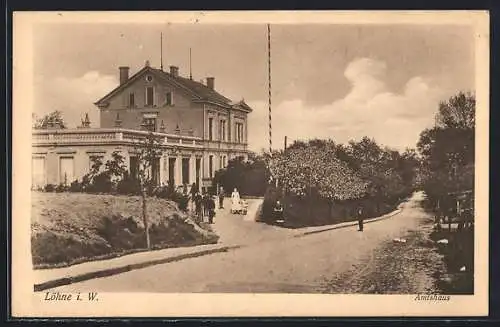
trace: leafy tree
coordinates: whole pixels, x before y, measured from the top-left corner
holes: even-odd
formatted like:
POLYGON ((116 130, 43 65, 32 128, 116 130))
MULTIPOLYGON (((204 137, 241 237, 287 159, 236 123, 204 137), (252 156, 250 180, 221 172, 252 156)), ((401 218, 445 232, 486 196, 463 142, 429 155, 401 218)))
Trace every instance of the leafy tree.
POLYGON ((41 118, 37 118, 35 114, 32 115, 32 119, 34 120, 33 124, 33 128, 36 129, 47 129, 56 127, 59 128, 63 129, 67 128, 66 124, 63 119, 62 112, 58 111, 54 111, 50 113, 45 115, 41 118))
POLYGON ((448 128, 454 128, 474 130, 475 126, 475 95, 471 93, 459 92, 457 95, 453 96, 446 101, 440 103, 436 119, 439 127, 448 128))
POLYGON ((236 187, 242 195, 264 195, 270 175, 267 166, 266 158, 262 155, 258 155, 250 153, 247 161, 240 157, 230 160, 226 168, 216 171, 214 178, 214 183, 224 187, 225 190, 230 191, 236 187))
POLYGON ((125 165, 125 160, 121 153, 115 150, 112 154, 112 159, 107 161, 105 165, 105 170, 107 171, 111 178, 112 182, 116 182, 124 178, 126 173, 127 173, 127 169, 125 165))
POLYGON ((459 190, 472 189, 474 177, 475 135, 475 98, 473 94, 461 92, 445 101, 440 103, 436 117, 436 126, 422 131, 416 147, 421 156, 422 163, 421 167, 424 189, 433 202, 450 192, 459 190))

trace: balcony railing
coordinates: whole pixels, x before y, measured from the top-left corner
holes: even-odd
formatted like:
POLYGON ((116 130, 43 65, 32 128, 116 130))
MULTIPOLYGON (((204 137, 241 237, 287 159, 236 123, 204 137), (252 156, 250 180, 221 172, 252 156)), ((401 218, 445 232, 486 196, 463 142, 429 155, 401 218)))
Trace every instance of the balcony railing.
MULTIPOLYGON (((94 129, 70 129, 48 130, 32 130, 32 141, 33 145, 38 145, 59 144, 63 145, 68 144, 77 144, 81 143, 82 145, 89 144, 117 143, 133 144, 145 138, 150 133, 145 131, 122 129, 118 128, 112 129, 103 129, 98 128, 94 129)), ((174 134, 156 133, 152 134, 163 140, 162 144, 186 147, 192 147, 199 148, 203 147, 204 143, 202 139, 198 137, 174 134)))

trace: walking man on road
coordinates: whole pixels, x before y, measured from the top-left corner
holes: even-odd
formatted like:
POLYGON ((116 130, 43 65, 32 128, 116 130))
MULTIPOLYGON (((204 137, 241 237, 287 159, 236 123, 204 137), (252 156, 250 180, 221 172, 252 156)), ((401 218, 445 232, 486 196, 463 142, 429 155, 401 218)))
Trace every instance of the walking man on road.
POLYGON ((358 231, 363 231, 363 207, 361 206, 359 206, 357 210, 358 227, 358 231))

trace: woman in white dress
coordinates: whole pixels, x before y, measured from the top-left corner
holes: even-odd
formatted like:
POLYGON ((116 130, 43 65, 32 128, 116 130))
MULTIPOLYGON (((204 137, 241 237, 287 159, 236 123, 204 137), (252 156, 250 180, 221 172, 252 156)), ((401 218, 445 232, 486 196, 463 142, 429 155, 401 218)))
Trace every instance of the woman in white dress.
POLYGON ((231 212, 234 213, 235 213, 241 210, 240 197, 240 195, 237 189, 235 187, 234 189, 231 196, 231 212))

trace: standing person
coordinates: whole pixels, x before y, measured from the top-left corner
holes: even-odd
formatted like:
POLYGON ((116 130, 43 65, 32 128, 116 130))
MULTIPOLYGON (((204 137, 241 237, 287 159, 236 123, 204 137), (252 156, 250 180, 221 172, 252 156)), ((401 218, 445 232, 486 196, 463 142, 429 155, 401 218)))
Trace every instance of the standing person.
POLYGON ((273 209, 274 217, 274 222, 281 222, 284 220, 283 217, 283 206, 279 200, 277 200, 273 209))
POLYGON ((234 188, 233 192, 231 196, 231 202, 232 204, 231 209, 232 214, 241 210, 240 207, 241 207, 240 202, 240 195, 237 189, 238 188, 234 188))
POLYGON ((208 206, 209 214, 208 212, 209 220, 209 224, 213 224, 213 220, 215 215, 215 209, 216 205, 215 202, 214 197, 210 196, 208 198, 208 206))
POLYGON ((201 222, 203 222, 204 221, 203 216, 202 196, 201 195, 199 192, 197 192, 194 197, 194 199, 196 215, 201 222))
POLYGON ((358 231, 363 231, 363 218, 364 212, 363 207, 360 205, 357 210, 358 227, 358 231))
POLYGON ((224 188, 222 187, 220 187, 219 192, 218 198, 219 200, 219 209, 223 209, 224 208, 223 205, 225 195, 224 190, 224 188))
POLYGON ((203 204, 203 217, 208 216, 209 212, 209 196, 207 192, 205 192, 203 196, 202 202, 203 204))
POLYGON ((192 211, 195 211, 195 197, 198 192, 196 185, 196 183, 192 183, 189 194, 191 202, 191 205, 192 211))

